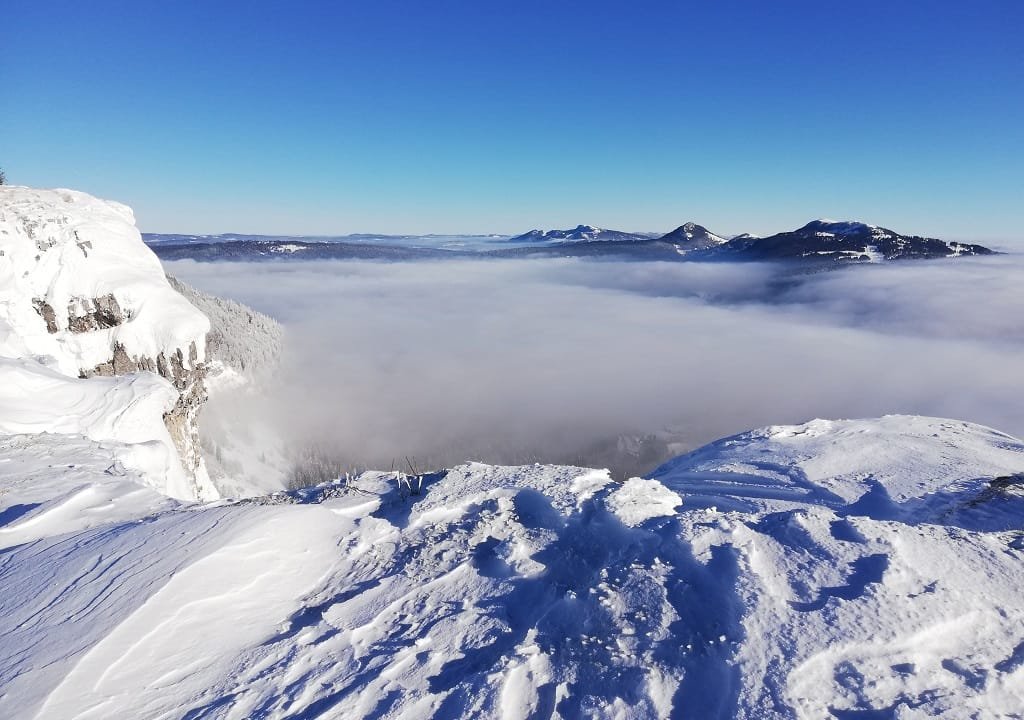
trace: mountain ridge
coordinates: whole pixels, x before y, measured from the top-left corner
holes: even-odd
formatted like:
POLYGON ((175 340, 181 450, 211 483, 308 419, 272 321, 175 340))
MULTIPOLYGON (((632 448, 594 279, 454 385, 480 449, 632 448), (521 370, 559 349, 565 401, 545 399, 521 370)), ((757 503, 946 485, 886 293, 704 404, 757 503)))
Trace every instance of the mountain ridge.
POLYGON ((618 257, 623 259, 681 261, 742 261, 759 260, 800 261, 818 264, 846 264, 995 254, 983 245, 901 234, 883 227, 857 221, 838 221, 818 219, 796 229, 762 237, 744 233, 727 239, 692 221, 662 235, 608 230, 585 224, 564 230, 534 230, 515 236, 471 236, 479 241, 475 245, 450 242, 440 246, 430 238, 453 236, 391 236, 392 241, 401 237, 403 242, 388 242, 389 236, 361 235, 362 241, 289 236, 247 236, 243 239, 202 240, 202 236, 187 236, 182 242, 162 237, 148 241, 160 258, 170 260, 187 258, 210 261, 226 259, 359 259, 402 260, 486 257, 618 257))

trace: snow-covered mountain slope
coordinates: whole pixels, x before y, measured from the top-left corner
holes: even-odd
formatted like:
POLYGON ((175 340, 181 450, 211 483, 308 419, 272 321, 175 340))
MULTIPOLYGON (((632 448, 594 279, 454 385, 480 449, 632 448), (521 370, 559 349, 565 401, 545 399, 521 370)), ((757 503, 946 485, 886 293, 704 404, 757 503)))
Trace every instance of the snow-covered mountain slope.
POLYGON ((502 467, 468 464, 418 480, 371 472, 341 483, 232 504, 159 506, 141 489, 113 508, 108 523, 98 522, 98 499, 131 477, 105 474, 106 450, 88 444, 67 452, 81 457, 73 469, 49 462, 2 443, 0 453, 21 465, 0 462, 0 538, 11 537, 0 568, 0 716, 16 718, 357 718, 550 717, 699 718, 1013 717, 1024 705, 1024 443, 985 427, 945 420, 898 416, 767 428, 717 442, 665 465, 650 479, 613 483, 604 471, 548 466, 502 467), (31 466, 53 500, 42 504, 37 485, 19 480, 31 466), (133 503, 144 521, 127 519, 133 503))
POLYGON ((774 259, 789 260, 797 259, 827 261, 877 262, 886 260, 925 259, 992 254, 991 250, 980 245, 900 234, 888 229, 860 222, 824 220, 813 221, 796 230, 766 237, 742 236, 735 238, 714 251, 717 257, 737 257, 743 259, 770 260, 774 259))
POLYGON ((246 376, 250 380, 271 376, 276 371, 280 363, 284 333, 282 326, 274 319, 233 300, 216 297, 200 291, 174 277, 167 275, 170 286, 209 319, 210 329, 206 337, 206 356, 208 379, 215 386, 221 376, 246 376))
POLYGON ((907 235, 864 223, 818 220, 794 231, 763 237, 743 233, 727 240, 694 223, 687 223, 665 235, 607 230, 583 225, 567 230, 535 230, 510 238, 491 238, 484 242, 456 242, 442 246, 401 244, 396 239, 380 238, 370 242, 292 240, 278 238, 207 241, 200 238, 154 242, 153 249, 164 260, 193 259, 199 261, 287 261, 291 260, 364 259, 391 261, 411 261, 477 258, 609 257, 637 261, 714 261, 775 260, 806 264, 816 268, 886 260, 927 259, 991 254, 992 250, 980 245, 907 235))
POLYGON ((546 243, 551 244, 569 242, 592 241, 633 241, 651 239, 648 235, 605 229, 587 225, 579 225, 574 228, 562 230, 545 230, 535 229, 508 239, 508 243, 546 243))
POLYGON ((205 398, 204 375, 205 338, 209 325, 207 318, 168 285, 158 258, 141 242, 130 208, 70 190, 43 190, 5 186, 0 187, 0 364, 7 383, 0 393, 0 418, 20 417, 27 407, 33 420, 14 424, 24 429, 7 432, 54 432, 83 434, 94 440, 164 444, 164 455, 180 459, 177 469, 161 462, 166 471, 148 477, 151 484, 183 499, 216 496, 206 474, 199 447, 195 416, 205 398), (121 377, 148 370, 148 378, 121 377), (143 406, 153 417, 144 420, 143 406))

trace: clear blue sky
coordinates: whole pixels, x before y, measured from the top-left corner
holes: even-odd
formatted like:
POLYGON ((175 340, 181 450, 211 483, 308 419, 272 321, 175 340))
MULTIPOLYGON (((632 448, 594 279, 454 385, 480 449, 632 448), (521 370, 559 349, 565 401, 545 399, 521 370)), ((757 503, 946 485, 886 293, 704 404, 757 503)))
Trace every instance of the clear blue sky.
POLYGON ((443 2, 232 2, 180 0, 10 0, 0 23, 0 164, 13 184, 75 187, 133 205, 143 231, 303 233, 392 232, 510 232, 587 223, 620 229, 667 230, 690 219, 724 233, 777 231, 820 216, 868 220, 900 230, 953 238, 1008 239, 1021 235, 1024 215, 1024 1, 770 2, 443 2))

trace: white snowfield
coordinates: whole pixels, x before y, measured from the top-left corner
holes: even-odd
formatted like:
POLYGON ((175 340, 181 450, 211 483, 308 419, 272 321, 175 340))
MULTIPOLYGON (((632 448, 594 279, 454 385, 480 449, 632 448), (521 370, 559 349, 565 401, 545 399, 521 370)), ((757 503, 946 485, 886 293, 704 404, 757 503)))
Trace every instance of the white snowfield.
POLYGON ((366 473, 347 483, 233 502, 183 505, 157 494, 117 460, 118 447, 68 435, 19 435, 0 439, 0 717, 8 718, 776 718, 1020 718, 1024 703, 1024 443, 987 428, 948 420, 892 416, 767 428, 720 441, 668 463, 650 478, 614 483, 605 471, 549 466, 499 467, 471 463, 425 477, 418 495, 387 473, 366 473))
POLYGON ((209 320, 169 285, 158 258, 143 244, 130 208, 74 191, 0 186, 0 435, 47 432, 85 438, 116 447, 117 461, 134 469, 140 479, 169 496, 191 500, 218 496, 201 465, 194 477, 187 477, 162 416, 174 407, 180 392, 154 372, 80 379, 80 375, 111 361, 116 347, 123 348, 127 359, 145 358, 155 364, 161 355, 168 363, 179 352, 183 368, 190 369, 203 361, 209 320))

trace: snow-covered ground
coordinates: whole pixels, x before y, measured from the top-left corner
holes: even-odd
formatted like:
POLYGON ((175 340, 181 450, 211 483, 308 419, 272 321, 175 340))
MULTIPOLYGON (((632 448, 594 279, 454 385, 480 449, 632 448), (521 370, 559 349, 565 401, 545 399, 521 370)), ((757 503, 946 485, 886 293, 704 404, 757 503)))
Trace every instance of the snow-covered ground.
POLYGON ((11 437, 0 448, 0 541, 0 715, 13 718, 614 717, 1016 717, 1024 705, 1024 532, 1024 443, 987 428, 946 420, 893 415, 882 419, 773 427, 720 441, 665 465, 651 479, 614 483, 604 471, 552 466, 497 467, 470 463, 424 478, 417 494, 389 473, 366 473, 345 483, 231 503, 184 505, 160 497, 112 460, 115 450, 84 439, 70 443, 47 435, 11 437))

